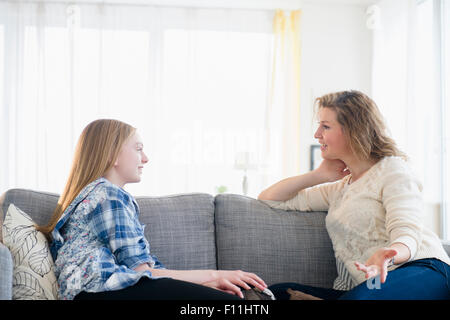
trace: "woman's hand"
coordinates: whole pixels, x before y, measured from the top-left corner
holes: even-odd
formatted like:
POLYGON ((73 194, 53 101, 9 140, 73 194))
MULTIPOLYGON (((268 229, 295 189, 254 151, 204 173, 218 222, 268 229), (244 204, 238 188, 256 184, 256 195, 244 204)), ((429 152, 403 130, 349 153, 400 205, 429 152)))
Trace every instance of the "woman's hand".
POLYGON ((299 191, 322 183, 331 182, 341 179, 350 173, 345 163, 340 160, 323 160, 318 168, 305 174, 284 179, 276 183, 259 194, 258 199, 261 200, 266 200, 285 201, 290 199, 297 195, 299 191))
POLYGON ((242 298, 244 298, 241 288, 245 289, 247 290, 251 288, 249 284, 262 290, 264 290, 267 286, 264 281, 255 274, 242 271, 238 270, 236 271, 218 270, 214 280, 203 283, 201 284, 203 285, 217 289, 228 293, 237 295, 242 298))
POLYGON ((363 264, 359 262, 355 262, 355 266, 356 266, 358 270, 365 272, 367 279, 374 277, 380 274, 380 282, 383 283, 386 281, 388 271, 387 270, 390 262, 397 254, 397 250, 385 247, 379 249, 363 264))
POLYGON ((222 270, 182 270, 156 269, 150 268, 148 264, 144 263, 133 269, 139 272, 146 270, 150 271, 155 276, 165 276, 180 280, 192 282, 213 288, 232 294, 238 295, 239 297, 244 298, 240 288, 246 289, 250 289, 249 284, 262 290, 263 290, 267 287, 266 283, 259 277, 255 274, 238 270, 234 271, 222 270))
POLYGON ((347 168, 346 164, 342 161, 337 159, 332 160, 328 159, 324 159, 321 163, 317 169, 315 169, 316 173, 322 178, 320 179, 329 182, 333 182, 341 179, 351 173, 347 168))

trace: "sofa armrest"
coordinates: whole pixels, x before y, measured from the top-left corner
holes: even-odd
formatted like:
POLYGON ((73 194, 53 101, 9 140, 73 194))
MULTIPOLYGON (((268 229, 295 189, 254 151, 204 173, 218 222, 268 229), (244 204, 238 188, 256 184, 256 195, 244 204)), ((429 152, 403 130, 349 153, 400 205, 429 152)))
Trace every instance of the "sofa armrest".
POLYGON ((444 249, 450 257, 450 240, 441 240, 442 246, 443 244, 444 249))
POLYGON ((13 267, 13 263, 11 254, 9 250, 5 245, 0 242, 0 296, 0 300, 12 300, 12 289, 13 267))

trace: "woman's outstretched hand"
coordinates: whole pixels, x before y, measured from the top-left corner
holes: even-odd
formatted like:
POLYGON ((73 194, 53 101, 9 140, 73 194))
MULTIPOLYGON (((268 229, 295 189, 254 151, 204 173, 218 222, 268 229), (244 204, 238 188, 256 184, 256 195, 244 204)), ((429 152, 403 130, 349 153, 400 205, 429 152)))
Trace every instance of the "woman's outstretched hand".
POLYGON ((368 279, 380 275, 380 282, 383 283, 386 281, 388 271, 387 269, 391 260, 397 255, 397 251, 393 249, 384 247, 379 249, 363 264, 359 262, 355 262, 356 268, 366 274, 366 279, 368 279))

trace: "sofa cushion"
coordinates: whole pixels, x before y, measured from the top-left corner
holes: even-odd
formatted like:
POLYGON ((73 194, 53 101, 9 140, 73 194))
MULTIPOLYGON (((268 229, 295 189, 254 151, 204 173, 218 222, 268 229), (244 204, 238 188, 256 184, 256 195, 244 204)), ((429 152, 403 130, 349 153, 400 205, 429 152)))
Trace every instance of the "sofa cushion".
POLYGON ((337 276, 334 254, 331 242, 325 227, 325 212, 303 212, 276 210, 260 201, 240 195, 222 194, 215 197, 215 204, 217 247, 218 254, 217 261, 219 269, 239 269, 257 274, 269 285, 282 282, 293 282, 322 287, 332 287, 334 280, 337 276))
POLYGON ((145 235, 151 245, 151 253, 157 256, 167 269, 216 269, 216 254, 214 220, 214 197, 208 194, 193 193, 160 197, 135 197, 140 208, 140 220, 145 226, 145 235))
POLYGON ((57 284, 54 272, 54 266, 47 241, 44 235, 35 229, 35 224, 31 218, 25 213, 11 204, 6 215, 3 226, 4 244, 10 251, 13 257, 14 265, 12 284, 12 290, 13 298, 19 300, 26 299, 24 300, 34 299, 41 300, 52 299, 57 299, 57 284))

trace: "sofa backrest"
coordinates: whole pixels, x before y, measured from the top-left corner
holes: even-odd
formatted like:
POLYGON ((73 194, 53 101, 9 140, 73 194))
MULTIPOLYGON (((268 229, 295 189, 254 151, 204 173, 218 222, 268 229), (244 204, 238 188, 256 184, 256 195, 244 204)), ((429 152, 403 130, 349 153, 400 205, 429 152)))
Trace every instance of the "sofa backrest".
MULTIPOLYGON (((161 262, 169 269, 217 269, 214 221, 214 197, 208 194, 194 193, 157 197, 135 197, 140 208, 140 220, 144 227, 145 236, 149 241, 151 248, 151 254, 156 255, 161 262)), ((48 222, 58 201, 59 195, 52 193, 20 189, 10 189, 5 193, 1 208, 5 216, 10 203, 12 203, 30 216, 36 224, 43 225, 48 222)))
POLYGON ((140 210, 140 222, 145 225, 144 233, 151 246, 151 253, 157 256, 166 268, 183 270, 190 269, 217 269, 214 218, 214 197, 208 194, 196 193, 157 197, 136 197, 140 210))
POLYGON ((49 220, 58 202, 59 195, 54 193, 35 191, 27 189, 9 189, 4 195, 4 199, 1 208, 3 212, 3 215, 6 215, 9 205, 13 204, 31 217, 36 224, 41 225, 45 225, 49 220))
POLYGON ((309 212, 287 211, 273 209, 264 203, 255 199, 239 195, 229 194, 216 195, 215 202, 215 215, 218 258, 218 269, 240 269, 258 274, 269 285, 282 282, 293 282, 322 287, 332 287, 334 280, 337 276, 335 260, 331 241, 325 227, 325 212, 309 212))

